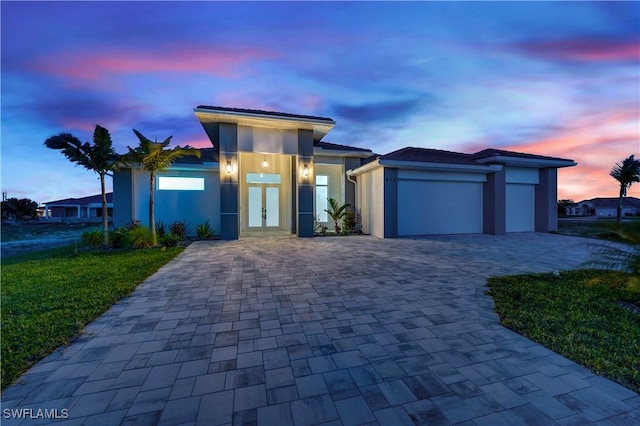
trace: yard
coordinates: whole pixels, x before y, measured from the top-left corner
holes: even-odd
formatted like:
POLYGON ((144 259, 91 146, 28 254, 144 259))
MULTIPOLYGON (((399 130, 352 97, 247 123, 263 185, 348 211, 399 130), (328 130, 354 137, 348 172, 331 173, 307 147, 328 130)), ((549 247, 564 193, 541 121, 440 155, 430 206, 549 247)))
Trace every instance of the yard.
POLYGON ((61 345, 66 345, 82 330, 85 324, 101 315, 116 301, 130 294, 136 286, 180 253, 182 248, 106 252, 102 251, 76 253, 74 246, 67 246, 2 259, 1 318, 2 322, 1 351, 2 388, 7 386, 31 366, 61 345))
POLYGON ((97 229, 102 225, 99 223, 65 223, 41 220, 42 221, 27 223, 3 224, 1 228, 1 250, 2 258, 9 256, 65 245, 80 241, 82 233, 89 229, 97 229))
MULTIPOLYGON (((565 235, 602 239, 609 239, 612 231, 618 227, 615 219, 601 219, 590 217, 584 218, 560 218, 558 221, 558 233, 565 235)), ((625 218, 622 222, 623 229, 638 229, 640 226, 640 218, 625 218)))
POLYGON ((618 273, 609 273, 598 271, 577 270, 561 273, 557 276, 549 273, 490 278, 488 284, 503 325, 588 368, 597 374, 605 376, 640 393, 640 284, 640 278, 618 273), (635 283, 635 291, 631 291, 624 286, 625 280, 635 283))

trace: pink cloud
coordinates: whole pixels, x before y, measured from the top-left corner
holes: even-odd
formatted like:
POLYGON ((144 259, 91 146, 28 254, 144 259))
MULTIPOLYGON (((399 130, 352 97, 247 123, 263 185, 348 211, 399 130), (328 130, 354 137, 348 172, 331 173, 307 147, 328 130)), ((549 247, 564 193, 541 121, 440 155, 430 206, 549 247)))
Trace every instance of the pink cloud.
POLYGON ((549 41, 526 43, 519 45, 520 49, 538 56, 554 59, 585 61, 619 61, 640 60, 640 42, 621 42, 598 40, 583 40, 575 39, 573 40, 565 40, 549 41))
MULTIPOLYGON (((638 155, 640 144, 640 130, 637 124, 637 111, 629 110, 605 112, 566 123, 564 128, 544 137, 530 142, 494 147, 513 151, 571 159, 577 162, 579 166, 559 169, 558 198, 580 200, 596 197, 617 197, 619 188, 617 182, 609 176, 609 171, 614 164, 634 153, 638 155)), ((478 150, 477 143, 471 143, 462 148, 462 152, 474 152, 478 150)), ((634 185, 629 195, 640 197, 640 185, 634 185)), ((492 146, 491 141, 484 141, 483 147, 492 146)))
POLYGON ((274 51, 260 48, 248 47, 237 47, 233 49, 207 46, 164 46, 154 51, 146 51, 124 50, 117 51, 101 50, 78 50, 60 53, 40 59, 32 63, 32 67, 42 72, 69 78, 93 81, 100 79, 109 74, 136 74, 158 72, 189 73, 202 73, 227 78, 237 77, 243 66, 254 61, 276 58, 278 54, 274 51))

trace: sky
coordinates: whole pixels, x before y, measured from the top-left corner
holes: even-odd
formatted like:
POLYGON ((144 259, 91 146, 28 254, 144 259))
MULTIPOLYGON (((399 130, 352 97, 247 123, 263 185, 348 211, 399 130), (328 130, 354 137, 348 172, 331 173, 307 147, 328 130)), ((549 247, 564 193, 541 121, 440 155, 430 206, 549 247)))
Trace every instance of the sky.
MULTIPOLYGON (((471 153, 490 147, 572 159, 580 165, 559 171, 558 198, 580 200, 598 196, 617 197, 619 186, 608 174, 613 165, 632 154, 640 157, 640 2, 90 2, 0 2, 1 27, 1 187, 9 197, 28 198, 41 202, 100 193, 97 175, 67 161, 61 153, 44 147, 46 138, 64 131, 90 142, 96 123, 109 129, 118 153, 137 144, 134 128, 151 139, 163 140, 172 134, 172 145, 212 146, 192 110, 198 105, 259 109, 334 118, 336 125, 324 141, 368 148, 381 155, 409 145, 471 153)), ((628 195, 640 197, 640 184, 633 185, 628 195)))

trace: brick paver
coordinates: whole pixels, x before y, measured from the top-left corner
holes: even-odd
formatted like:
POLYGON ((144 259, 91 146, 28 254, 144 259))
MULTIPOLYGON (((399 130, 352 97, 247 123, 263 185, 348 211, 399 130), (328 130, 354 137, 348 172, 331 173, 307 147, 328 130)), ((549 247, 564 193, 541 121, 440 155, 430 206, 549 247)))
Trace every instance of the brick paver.
MULTIPOLYGON (((80 338, 41 361, 2 394, 2 409, 69 409, 68 424, 181 424, 212 425, 235 424, 281 425, 292 424, 580 424, 640 424, 640 396, 500 326, 485 286, 487 276, 577 268, 586 258, 585 240, 551 234, 515 234, 504 236, 473 235, 387 240, 364 236, 337 238, 249 238, 236 241, 197 242, 141 285, 136 291, 88 326, 80 338)), ((3 419, 3 425, 48 423, 43 419, 26 421, 3 419)))

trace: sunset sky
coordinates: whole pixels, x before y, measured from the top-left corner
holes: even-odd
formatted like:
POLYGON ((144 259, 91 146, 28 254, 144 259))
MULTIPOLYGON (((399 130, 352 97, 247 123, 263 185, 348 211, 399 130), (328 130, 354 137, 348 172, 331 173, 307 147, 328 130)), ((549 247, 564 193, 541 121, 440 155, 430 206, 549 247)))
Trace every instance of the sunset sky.
MULTIPOLYGON (((96 123, 109 129, 119 153, 138 143, 132 128, 160 141, 172 134, 174 145, 211 146, 192 109, 199 104, 277 111, 331 117, 338 123, 324 139, 329 142, 370 148, 380 155, 408 145, 472 153, 490 147, 573 159, 580 165, 559 171, 559 197, 576 199, 618 195, 618 185, 608 174, 613 164, 632 154, 640 156, 640 2, 419 2, 397 3, 359 2, 340 3, 154 2, 1 2, 1 187, 11 197, 27 197, 42 202, 99 193, 98 176, 68 162, 59 152, 45 148, 43 141, 58 132, 68 132, 89 141, 96 123)), ((640 198, 640 183, 628 193, 640 198)))

